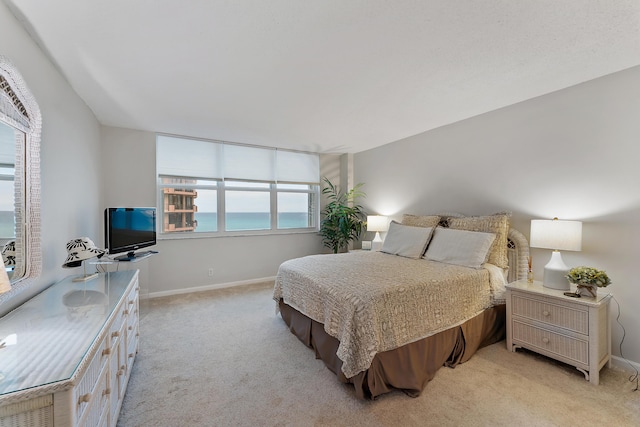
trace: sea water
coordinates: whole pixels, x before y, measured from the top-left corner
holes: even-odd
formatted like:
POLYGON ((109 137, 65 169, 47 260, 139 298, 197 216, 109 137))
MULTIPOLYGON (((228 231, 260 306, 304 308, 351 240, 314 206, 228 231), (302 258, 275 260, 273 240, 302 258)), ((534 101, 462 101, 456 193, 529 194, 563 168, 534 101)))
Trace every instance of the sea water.
MULTIPOLYGON (((266 230, 270 229, 271 216, 269 212, 228 212, 225 217, 226 221, 226 228, 228 231, 249 230, 266 230)), ((306 228, 310 226, 307 212, 287 212, 278 214, 278 229, 302 228, 306 228)), ((198 232, 206 232, 217 231, 217 213, 207 213, 199 212, 194 215, 198 224, 196 230, 198 232)))

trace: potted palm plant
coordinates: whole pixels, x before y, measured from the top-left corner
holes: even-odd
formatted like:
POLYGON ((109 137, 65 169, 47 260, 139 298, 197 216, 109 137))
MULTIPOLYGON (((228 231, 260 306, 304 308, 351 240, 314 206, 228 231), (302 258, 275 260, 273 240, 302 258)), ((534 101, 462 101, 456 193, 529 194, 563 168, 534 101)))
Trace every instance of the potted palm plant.
POLYGON ((321 220, 319 233, 322 237, 324 246, 332 249, 333 253, 337 253, 346 249, 350 242, 360 236, 366 224, 365 220, 366 215, 363 211, 361 206, 355 203, 358 198, 365 197, 365 193, 360 190, 363 184, 358 184, 348 191, 344 192, 339 190, 326 176, 323 180, 326 185, 321 192, 327 197, 328 202, 321 212, 321 220))

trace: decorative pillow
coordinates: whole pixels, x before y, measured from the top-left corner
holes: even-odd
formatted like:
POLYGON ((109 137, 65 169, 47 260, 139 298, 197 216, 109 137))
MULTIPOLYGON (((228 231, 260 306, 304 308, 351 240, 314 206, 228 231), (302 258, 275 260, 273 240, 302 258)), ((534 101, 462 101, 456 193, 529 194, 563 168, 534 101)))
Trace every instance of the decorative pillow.
POLYGON ((496 237, 489 254, 488 262, 502 268, 508 268, 508 263, 507 240, 510 224, 510 214, 506 213, 499 213, 494 215, 471 217, 464 217, 458 218, 454 217, 450 217, 448 221, 450 228, 462 230, 482 232, 495 233, 496 237))
POLYGON ((418 259, 422 257, 431 237, 433 231, 433 227, 417 227, 402 225, 392 220, 382 247, 381 252, 411 258, 418 259))
POLYGON ((432 239, 424 257, 430 260, 459 265, 478 269, 486 262, 489 255, 489 251, 497 235, 493 233, 478 232, 439 227, 436 228, 432 239))
POLYGON ((421 216, 406 214, 404 214, 402 220, 402 225, 417 227, 432 227, 432 228, 437 226, 440 220, 440 216, 435 215, 425 216, 421 216))

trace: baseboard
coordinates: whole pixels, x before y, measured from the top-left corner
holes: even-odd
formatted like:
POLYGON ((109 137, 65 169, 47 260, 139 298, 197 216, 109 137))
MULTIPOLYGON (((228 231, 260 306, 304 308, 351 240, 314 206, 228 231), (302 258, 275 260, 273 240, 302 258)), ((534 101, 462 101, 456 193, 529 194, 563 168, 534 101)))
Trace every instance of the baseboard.
POLYGON ((618 356, 611 356, 612 367, 628 372, 633 373, 634 369, 640 373, 640 364, 636 362, 630 361, 618 356))
POLYGON ((167 291, 153 292, 149 293, 146 295, 140 295, 141 299, 150 299, 175 295, 219 289, 242 286, 271 281, 275 281, 275 276, 271 277, 261 278, 242 281, 231 282, 195 287, 185 288, 167 291))

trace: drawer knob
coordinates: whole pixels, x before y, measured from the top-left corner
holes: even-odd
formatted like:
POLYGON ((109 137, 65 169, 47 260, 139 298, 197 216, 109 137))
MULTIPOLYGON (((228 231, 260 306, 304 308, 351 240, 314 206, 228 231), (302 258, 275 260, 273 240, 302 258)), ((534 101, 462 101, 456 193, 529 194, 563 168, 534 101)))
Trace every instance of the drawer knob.
POLYGON ((130 305, 134 304, 135 301, 133 300, 131 300, 127 303, 130 305))
POLYGON ((79 397, 78 402, 78 404, 85 403, 89 402, 91 397, 91 396, 90 392, 79 397))
POLYGON ((542 312, 543 316, 548 317, 550 314, 550 312, 546 310, 545 310, 542 312))
POLYGON ((542 340, 543 343, 548 344, 550 342, 549 338, 545 337, 543 337, 542 340))
POLYGON ((111 336, 113 338, 118 337, 119 335, 119 331, 116 331, 112 333, 111 336))
POLYGON ((133 330, 133 326, 129 326, 128 329, 129 330, 133 330))
POLYGON ((109 348, 107 348, 103 350, 102 353, 103 356, 111 354, 111 349, 109 348))
POLYGON ((128 357, 131 358, 133 358, 135 355, 135 353, 129 353, 128 357))
POLYGON ((127 309, 126 308, 123 312, 124 315, 128 315, 129 314, 129 310, 127 309))
POLYGON ((111 392, 110 388, 106 388, 102 393, 102 396, 109 395, 111 392))

